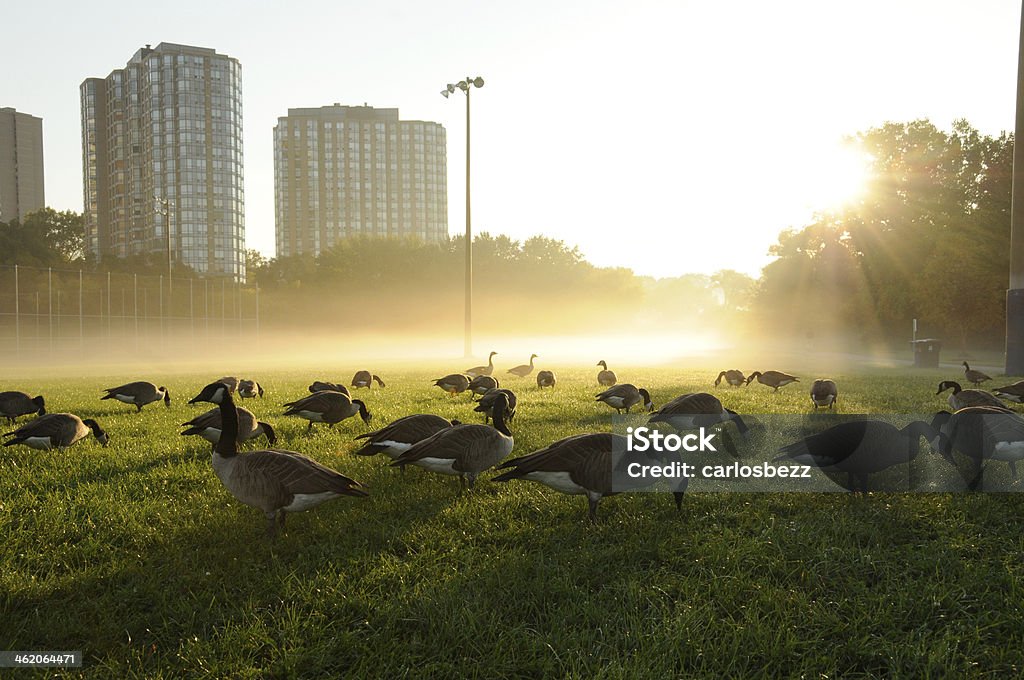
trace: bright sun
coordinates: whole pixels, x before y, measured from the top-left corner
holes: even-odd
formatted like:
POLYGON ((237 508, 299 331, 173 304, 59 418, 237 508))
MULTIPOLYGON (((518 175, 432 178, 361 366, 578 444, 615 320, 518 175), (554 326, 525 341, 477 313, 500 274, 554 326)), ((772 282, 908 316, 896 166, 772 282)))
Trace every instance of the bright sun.
POLYGON ((870 174, 871 158, 859 149, 849 145, 838 144, 831 148, 824 148, 815 156, 804 174, 805 179, 804 194, 809 207, 820 211, 838 209, 856 200, 862 196, 866 188, 870 174))

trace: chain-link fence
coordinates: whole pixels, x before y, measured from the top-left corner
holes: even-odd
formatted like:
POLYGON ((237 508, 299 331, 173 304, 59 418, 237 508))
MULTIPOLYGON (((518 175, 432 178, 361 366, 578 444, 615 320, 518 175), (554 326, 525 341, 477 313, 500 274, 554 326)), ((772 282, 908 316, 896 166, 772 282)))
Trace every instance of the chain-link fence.
POLYGON ((165 275, 145 275, 0 265, 0 353, 20 355, 55 353, 86 349, 114 353, 177 346, 197 345, 218 339, 259 338, 259 290, 222 278, 172 278, 165 275))

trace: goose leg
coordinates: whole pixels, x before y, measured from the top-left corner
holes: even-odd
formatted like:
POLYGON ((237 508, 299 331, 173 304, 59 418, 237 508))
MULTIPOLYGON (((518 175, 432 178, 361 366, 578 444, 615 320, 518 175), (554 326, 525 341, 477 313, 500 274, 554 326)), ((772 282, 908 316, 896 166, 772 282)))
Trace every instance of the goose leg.
POLYGON ((597 507, 601 496, 588 495, 588 502, 589 506, 588 511, 588 516, 592 524, 596 524, 597 520, 597 507))
POLYGON ((311 431, 313 427, 313 423, 312 421, 308 421, 307 429, 307 433, 311 431))
POLYGON ((277 528, 277 518, 275 512, 272 511, 265 513, 267 524, 266 532, 267 536, 270 540, 274 540, 276 538, 277 528))
POLYGON ((1016 461, 1011 460, 1009 463, 1011 474, 1012 479, 1016 480, 1017 478, 1016 461))
POLYGON ((284 532, 285 528, 286 518, 286 512, 284 509, 280 509, 278 516, 278 520, 280 531, 284 532))
POLYGON ((143 410, 142 409, 141 405, 136 404, 137 412, 138 413, 139 413, 143 410))

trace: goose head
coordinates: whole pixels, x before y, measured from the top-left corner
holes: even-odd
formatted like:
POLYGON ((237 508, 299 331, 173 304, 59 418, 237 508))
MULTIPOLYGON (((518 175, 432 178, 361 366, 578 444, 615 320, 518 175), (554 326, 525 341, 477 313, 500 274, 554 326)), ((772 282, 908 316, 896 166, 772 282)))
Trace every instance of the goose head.
POLYGON ((230 390, 226 384, 217 382, 208 385, 195 397, 187 403, 192 404, 202 402, 213 403, 218 405, 230 398, 230 390))
POLYGON ((46 414, 45 405, 45 401, 42 395, 34 397, 31 401, 34 405, 38 407, 37 414, 41 416, 46 414))
POLYGON ((163 392, 163 400, 167 408, 171 408, 171 400, 168 389, 165 386, 158 387, 159 391, 163 392))
POLYGON ((353 400, 352 403, 353 405, 357 405, 359 409, 359 414, 364 423, 368 425, 372 418, 372 415, 367 408, 365 404, 362 400, 353 400))
POLYGON ((644 388, 640 388, 638 391, 642 398, 644 403, 644 407, 647 412, 651 412, 655 410, 655 406, 648 391, 644 388))
POLYGON ((105 449, 108 445, 109 441, 109 436, 94 419, 86 419, 81 422, 90 428, 94 436, 105 449))
POLYGON ((961 388, 960 384, 954 381, 943 381, 939 383, 938 388, 936 395, 940 394, 944 391, 948 389, 952 389, 954 395, 960 392, 962 388, 961 388))
POLYGON ((607 365, 605 361, 606 360, 600 360, 596 365, 601 367, 605 370, 607 370, 607 365))

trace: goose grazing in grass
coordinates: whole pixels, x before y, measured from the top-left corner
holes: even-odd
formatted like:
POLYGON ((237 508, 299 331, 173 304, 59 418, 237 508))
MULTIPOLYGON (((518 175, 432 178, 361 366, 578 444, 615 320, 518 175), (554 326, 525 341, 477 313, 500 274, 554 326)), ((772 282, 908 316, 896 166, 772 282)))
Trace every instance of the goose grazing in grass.
POLYGON ((485 366, 477 366, 466 370, 465 374, 472 378, 480 376, 488 376, 492 375, 494 369, 493 362, 493 357, 499 353, 493 351, 489 353, 488 364, 485 366))
MULTIPOLYGON (((586 495, 588 500, 588 516, 591 522, 596 522, 598 504, 602 498, 617 493, 613 488, 613 466, 617 464, 620 470, 633 462, 648 464, 659 461, 648 459, 641 453, 627 451, 627 438, 621 435, 608 433, 598 433, 571 436, 555 442, 543 449, 508 461, 499 466, 499 470, 508 470, 493 479, 497 482, 505 482, 517 479, 523 479, 540 483, 562 493, 573 495, 586 495), (624 452, 622 457, 616 464, 612 452, 624 452)), ((677 509, 680 509, 688 478, 684 476, 674 492, 677 509)))
POLYGON ((258 397, 263 398, 265 393, 264 389, 256 380, 245 379, 238 381, 237 393, 241 399, 258 397))
POLYGON ((443 430, 459 424, 457 420, 450 421, 440 416, 429 414, 416 414, 403 417, 378 430, 357 436, 356 440, 367 439, 366 443, 359 449, 354 452, 358 455, 369 456, 384 453, 393 460, 417 443, 443 430))
POLYGON ((508 369, 507 373, 512 374, 518 377, 523 378, 533 372, 534 368, 534 359, 539 357, 535 354, 531 354, 528 364, 521 365, 508 369))
POLYGON ((5 391, 0 393, 0 417, 6 417, 9 423, 14 423, 16 418, 24 415, 37 414, 41 416, 46 414, 44 397, 40 396, 32 397, 26 393, 18 391, 5 391))
POLYGON ((797 377, 777 371, 770 370, 765 372, 755 371, 747 377, 746 384, 748 385, 755 379, 760 383, 773 388, 777 392, 780 387, 799 381, 797 377))
POLYGON ((358 413, 364 423, 368 424, 373 417, 363 401, 351 398, 348 394, 334 391, 319 391, 298 400, 284 404, 287 409, 284 415, 289 416, 297 416, 307 420, 308 424, 307 430, 311 430, 314 423, 326 423, 329 427, 358 413))
POLYGON ((1017 403, 1024 401, 1024 379, 1003 387, 992 389, 992 393, 1004 400, 1017 403))
POLYGON ((867 494, 869 476, 897 465, 906 464, 915 459, 920 449, 920 437, 924 436, 929 442, 938 435, 929 424, 922 421, 914 421, 901 429, 883 421, 869 420, 860 420, 842 423, 781 448, 780 454, 773 462, 790 459, 799 463, 847 475, 846 489, 853 491, 860 490, 867 494))
POLYGON ((156 385, 150 382, 138 381, 113 388, 105 388, 106 394, 100 400, 114 399, 123 403, 134 405, 139 413, 146 404, 163 400, 167 409, 172 405, 169 393, 166 387, 156 385))
POLYGON ((654 411, 654 406, 648 391, 643 388, 638 388, 631 384, 625 383, 616 385, 596 395, 595 401, 604 403, 613 408, 620 414, 623 408, 628 414, 633 406, 642 402, 644 411, 654 411))
POLYGON ((333 382, 316 380, 312 383, 307 388, 310 393, 314 393, 325 391, 340 392, 347 395, 350 395, 348 388, 342 384, 333 382))
POLYGON ((446 392, 451 396, 461 393, 467 390, 471 381, 466 375, 460 374, 450 374, 434 381, 434 385, 440 388, 446 392))
POLYGON ((813 384, 810 393, 810 397, 816 411, 820 407, 827 407, 831 410, 836 402, 837 396, 837 387, 835 382, 830 379, 816 379, 813 384))
POLYGON ((734 369, 723 371, 721 371, 713 384, 717 387, 721 382, 724 379, 728 385, 735 387, 743 386, 746 382, 746 376, 741 371, 734 369))
POLYGON ((411 464, 439 474, 459 476, 461 487, 466 481, 471 489, 479 474, 496 465, 512 452, 514 440, 505 418, 508 408, 508 399, 504 393, 498 392, 494 407, 494 427, 476 424, 462 424, 446 428, 415 444, 396 458, 392 465, 399 467, 411 464))
MULTIPOLYGON (((222 420, 219 408, 214 408, 181 425, 187 429, 181 432, 181 436, 199 436, 215 446, 221 437, 222 431, 222 420)), ((268 445, 273 446, 277 440, 276 433, 269 423, 258 421, 252 412, 242 407, 237 407, 238 430, 237 443, 241 444, 262 435, 266 436, 268 445)))
POLYGON ((1009 409, 989 406, 964 408, 952 414, 942 411, 936 414, 931 425, 940 431, 938 451, 952 466, 957 467, 952 453, 955 449, 972 461, 972 479, 968 483, 968 489, 975 490, 981 485, 985 460, 995 460, 1008 462, 1012 478, 1017 479, 1016 463, 1024 459, 1024 418, 1009 409))
POLYGON ((485 425, 491 419, 500 395, 504 395, 505 399, 505 417, 510 422, 514 419, 517 403, 517 396, 510 390, 501 388, 488 391, 477 402, 473 412, 483 413, 485 425))
POLYGON ((239 378, 234 376, 226 376, 214 381, 226 385, 231 393, 233 394, 236 392, 239 382, 239 378))
POLYGON ((548 370, 538 371, 536 379, 538 388, 543 388, 547 387, 554 388, 556 384, 556 378, 554 373, 548 370))
POLYGON ((617 381, 617 378, 614 372, 608 369, 606 361, 602 359, 595 365, 602 367, 602 370, 598 372, 597 379, 598 383, 603 386, 608 387, 615 385, 617 381))
POLYGON ((495 377, 485 375, 475 377, 469 382, 468 389, 476 395, 482 395, 493 389, 500 389, 500 383, 495 377))
POLYGON ((953 389, 948 398, 948 402, 953 411, 976 406, 991 406, 1005 409, 1005 404, 995 396, 985 391, 970 389, 965 390, 961 388, 960 384, 954 381, 943 381, 939 383, 936 396, 948 389, 953 389))
POLYGON ((109 442, 109 436, 94 419, 84 420, 73 414, 67 413, 54 413, 43 415, 12 432, 6 433, 2 436, 11 438, 3 443, 4 447, 21 444, 38 450, 65 449, 91 434, 105 448, 109 442))
POLYGON ((343 496, 367 496, 360 483, 324 466, 301 454, 283 450, 269 449, 238 455, 237 442, 239 423, 236 407, 226 384, 212 383, 188 403, 208 402, 219 406, 223 426, 222 435, 214 448, 212 462, 215 473, 225 487, 238 501, 261 510, 267 519, 267 536, 275 538, 279 527, 284 530, 286 513, 306 511, 326 501, 343 496))
POLYGON ((690 393, 678 397, 667 403, 660 409, 651 415, 648 422, 652 424, 665 423, 679 430, 697 429, 731 421, 735 423, 739 432, 745 435, 750 430, 741 416, 734 411, 725 408, 718 398, 708 393, 690 393))
POLYGON ((991 380, 991 377, 980 371, 971 369, 968 363, 965 360, 963 363, 965 379, 976 386, 985 381, 991 380))
POLYGON ((360 370, 355 373, 352 379, 351 385, 356 388, 362 387, 368 389, 372 388, 372 384, 375 380, 382 388, 386 386, 382 379, 378 376, 366 370, 360 370))

